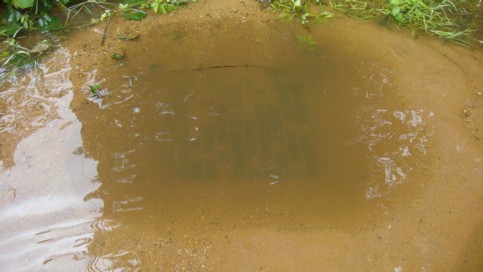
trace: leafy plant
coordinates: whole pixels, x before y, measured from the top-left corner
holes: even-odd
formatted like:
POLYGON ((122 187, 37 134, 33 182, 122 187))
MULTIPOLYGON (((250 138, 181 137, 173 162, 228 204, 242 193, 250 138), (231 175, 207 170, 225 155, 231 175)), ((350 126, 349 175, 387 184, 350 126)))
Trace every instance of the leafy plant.
POLYGON ((3 43, 7 48, 2 53, 2 61, 4 66, 22 66, 33 63, 34 59, 30 53, 30 50, 20 45, 15 39, 11 38, 7 38, 3 43))
POLYGON ((271 8, 277 10, 281 12, 280 18, 289 20, 292 19, 296 19, 305 26, 311 21, 315 23, 319 23, 327 21, 334 16, 329 11, 323 10, 320 0, 313 0, 310 2, 312 5, 316 5, 319 9, 321 13, 314 13, 309 11, 309 2, 302 0, 275 0, 271 2, 271 8))
POLYGON ((14 75, 19 68, 26 69, 37 66, 39 57, 48 51, 49 51, 52 45, 49 40, 43 40, 38 43, 33 47, 29 49, 21 45, 13 38, 8 37, 4 40, 1 45, 0 61, 2 64, 2 72, 0 75, 0 83, 2 83, 5 78, 11 75, 14 75))
POLYGON ((436 1, 410 0, 390 0, 380 11, 387 16, 395 20, 398 25, 411 27, 415 30, 423 30, 428 34, 437 36, 441 38, 448 39, 461 44, 468 44, 470 37, 471 29, 462 29, 462 27, 456 23, 454 14, 462 12, 461 10, 458 10, 455 4, 449 0, 436 1))
POLYGON ((171 12, 177 9, 178 6, 186 4, 190 2, 196 2, 196 0, 149 0, 148 3, 149 5, 155 13, 160 12, 164 14, 170 13, 171 12))
POLYGON ((4 2, 8 4, 9 3, 11 2, 16 8, 23 9, 29 8, 33 7, 34 1, 35 0, 4 0, 4 2))
POLYGON ((482 15, 480 9, 482 4, 480 0, 374 0, 370 1, 354 0, 330 0, 330 6, 334 9, 342 11, 349 16, 361 19, 376 19, 380 18, 390 25, 412 29, 414 35, 419 31, 464 45, 468 44, 477 39, 472 35, 475 29, 481 29, 482 15))
POLYGON ((69 3, 71 0, 42 0, 44 1, 36 0, 3 0, 6 5, 6 9, 0 18, 0 35, 14 37, 22 30, 29 30, 27 31, 37 30, 43 32, 61 29, 63 26, 59 18, 52 15, 51 12, 54 6, 63 6, 69 3))
POLYGON ((89 85, 88 86, 88 87, 90 94, 89 96, 94 99, 101 99, 107 95, 108 95, 109 91, 106 89, 101 89, 101 82, 95 82, 89 85))
POLYGON ((88 86, 89 92, 90 90, 91 95, 95 95, 99 92, 100 88, 100 83, 98 82, 96 83, 91 84, 88 86))
POLYGON ((297 39, 302 43, 308 45, 310 47, 314 46, 318 44, 316 40, 310 35, 297 35, 297 39))
MULTIPOLYGON (((114 15, 120 15, 127 20, 143 20, 147 15, 146 9, 152 9, 154 12, 167 13, 174 11, 180 6, 197 0, 131 0, 117 1, 95 0, 2 0, 5 4, 4 12, 0 16, 0 35, 6 38, 5 42, 2 46, 6 49, 0 52, 0 62, 3 64, 1 69, 2 75, 11 70, 32 63, 36 63, 37 59, 43 52, 37 51, 23 47, 15 40, 22 31, 36 31, 41 32, 48 36, 50 32, 63 29, 80 13, 84 12, 94 17, 91 23, 96 23, 107 20, 105 31, 109 23, 109 19, 114 15), (62 20, 51 13, 56 7, 64 11, 66 18, 62 20), (102 11, 100 16, 95 10, 102 11)), ((115 58, 121 58, 117 54, 115 58)), ((135 37, 126 39, 135 39, 135 37)))

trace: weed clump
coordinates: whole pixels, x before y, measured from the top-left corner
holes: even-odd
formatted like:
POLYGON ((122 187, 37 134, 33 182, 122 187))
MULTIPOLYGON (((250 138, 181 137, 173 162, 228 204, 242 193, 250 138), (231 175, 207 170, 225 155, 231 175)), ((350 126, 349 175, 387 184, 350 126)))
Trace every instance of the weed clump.
POLYGON ((91 17, 90 24, 96 24, 107 20, 106 29, 112 16, 118 15, 127 20, 142 20, 148 15, 147 10, 157 13, 167 14, 181 6, 197 0, 125 0, 119 1, 97 0, 3 0, 4 5, 0 7, 0 37, 3 41, 0 45, 0 83, 9 75, 14 74, 16 69, 36 66, 38 58, 51 49, 52 45, 58 43, 58 39, 53 33, 68 30, 70 24, 80 13, 84 13, 91 17), (28 32, 39 32, 45 37, 37 44, 28 46, 21 43, 21 36, 28 32))
POLYGON ((365 20, 379 20, 390 26, 410 28, 415 36, 419 32, 423 32, 429 35, 449 40, 462 45, 466 45, 476 42, 482 44, 483 24, 483 15, 480 11, 483 4, 480 0, 372 0, 368 1, 358 0, 326 0, 327 2, 320 0, 262 0, 264 4, 269 4, 274 9, 280 12, 280 18, 289 19, 295 19, 305 25, 311 22, 325 22, 334 16, 333 12, 338 11, 350 17, 365 20))
POLYGON ((370 19, 378 19, 391 26, 410 28, 415 36, 419 32, 423 32, 429 35, 449 40, 462 45, 467 45, 475 42, 482 43, 481 38, 474 34, 480 31, 483 15, 480 11, 482 5, 481 0, 376 0, 370 1, 348 0, 330 0, 330 6, 335 9, 339 10, 352 17, 365 20, 370 19))
POLYGON ((279 18, 290 20, 291 19, 295 19, 304 25, 307 25, 309 22, 320 23, 329 21, 334 15, 323 7, 321 0, 313 0, 309 1, 303 0, 274 0, 272 1, 267 1, 270 3, 270 7, 281 12, 279 18), (314 6, 314 9, 310 9, 310 5, 314 6))

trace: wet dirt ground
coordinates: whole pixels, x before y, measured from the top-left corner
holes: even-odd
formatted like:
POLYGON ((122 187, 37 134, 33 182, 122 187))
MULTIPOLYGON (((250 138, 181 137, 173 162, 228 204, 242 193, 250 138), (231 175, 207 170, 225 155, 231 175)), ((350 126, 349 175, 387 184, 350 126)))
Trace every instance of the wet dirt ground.
POLYGON ((226 1, 200 1, 168 16, 149 16, 142 22, 111 21, 103 47, 101 43, 105 24, 74 33, 49 59, 36 75, 26 75, 2 91, 1 148, 2 169, 1 178, 0 266, 8 271, 181 271, 478 271, 483 269, 482 229, 483 147, 481 142, 483 122, 483 54, 480 48, 464 48, 431 38, 414 38, 403 32, 393 32, 379 25, 339 18, 329 24, 304 28, 293 22, 283 23, 254 2, 226 1), (98 98, 90 96, 88 86, 99 81, 104 96, 98 98), (303 44, 298 37, 311 35, 318 45, 303 44), (118 39, 119 35, 140 35, 132 41, 118 39), (117 51, 126 55, 121 61, 110 58, 117 51))

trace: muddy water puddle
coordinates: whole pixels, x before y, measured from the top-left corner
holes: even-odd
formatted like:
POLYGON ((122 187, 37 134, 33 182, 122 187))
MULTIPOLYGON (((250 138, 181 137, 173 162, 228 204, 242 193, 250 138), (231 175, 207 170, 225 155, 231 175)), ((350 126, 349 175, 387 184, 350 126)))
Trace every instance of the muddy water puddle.
POLYGON ((150 32, 141 39, 116 45, 126 53, 126 58, 119 61, 108 60, 98 69, 87 70, 85 80, 64 87, 67 94, 57 101, 58 117, 19 144, 14 158, 16 165, 2 172, 3 187, 16 193, 1 199, 8 204, 2 212, 2 253, 15 248, 0 259, 2 266, 28 271, 55 270, 62 266, 96 271, 177 268, 202 270, 220 258, 219 244, 234 232, 252 230, 297 234, 334 228, 350 231, 362 229, 367 222, 377 223, 383 218, 390 202, 400 198, 408 199, 404 192, 419 185, 411 180, 419 174, 417 165, 427 161, 426 154, 432 134, 431 112, 401 104, 396 88, 392 83, 393 71, 376 60, 365 57, 339 54, 334 44, 307 45, 299 40, 294 29, 273 27, 260 30, 228 23, 204 26, 195 35, 187 29, 150 32), (87 85, 100 82, 101 96, 89 96, 87 85), (73 103, 74 113, 66 106, 72 99, 73 89, 81 105, 73 103), (39 181, 46 192, 30 186, 39 181))

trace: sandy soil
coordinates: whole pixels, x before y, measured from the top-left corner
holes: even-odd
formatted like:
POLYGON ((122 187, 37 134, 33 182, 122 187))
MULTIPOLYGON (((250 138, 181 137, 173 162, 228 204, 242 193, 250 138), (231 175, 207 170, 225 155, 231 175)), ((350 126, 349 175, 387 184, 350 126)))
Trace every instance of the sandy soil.
MULTIPOLYGON (((184 271, 421 271, 481 271, 483 267, 483 86, 483 51, 479 48, 464 48, 442 41, 426 38, 415 39, 405 32, 393 32, 378 25, 338 18, 329 25, 310 28, 314 36, 330 39, 332 45, 347 53, 373 56, 384 61, 394 71, 393 78, 402 100, 423 107, 434 113, 435 130, 431 150, 431 164, 422 166, 428 174, 420 176, 419 197, 409 202, 394 203, 384 222, 364 225, 356 231, 330 228, 312 230, 307 232, 266 230, 254 228, 217 233, 198 232, 185 229, 163 233, 133 225, 132 232, 118 237, 107 237, 105 247, 115 246, 120 240, 132 242, 132 249, 139 252, 144 271, 158 271, 162 268, 184 271), (172 238, 153 239, 168 236, 172 238)), ((112 52, 123 47, 123 41, 116 39, 117 33, 138 33, 141 39, 155 29, 172 29, 193 25, 200 26, 219 23, 221 19, 235 20, 259 29, 276 23, 275 17, 252 1, 203 1, 166 16, 149 16, 142 22, 111 21, 105 45, 101 46, 103 24, 72 35, 64 46, 73 53, 71 81, 78 87, 71 107, 78 115, 89 109, 85 89, 80 88, 88 79, 88 72, 96 68, 102 73, 108 73, 106 66, 112 52)), ((12 149, 7 147, 2 146, 2 160, 6 161, 12 149)), ((3 144, 10 141, 1 139, 3 144)))

